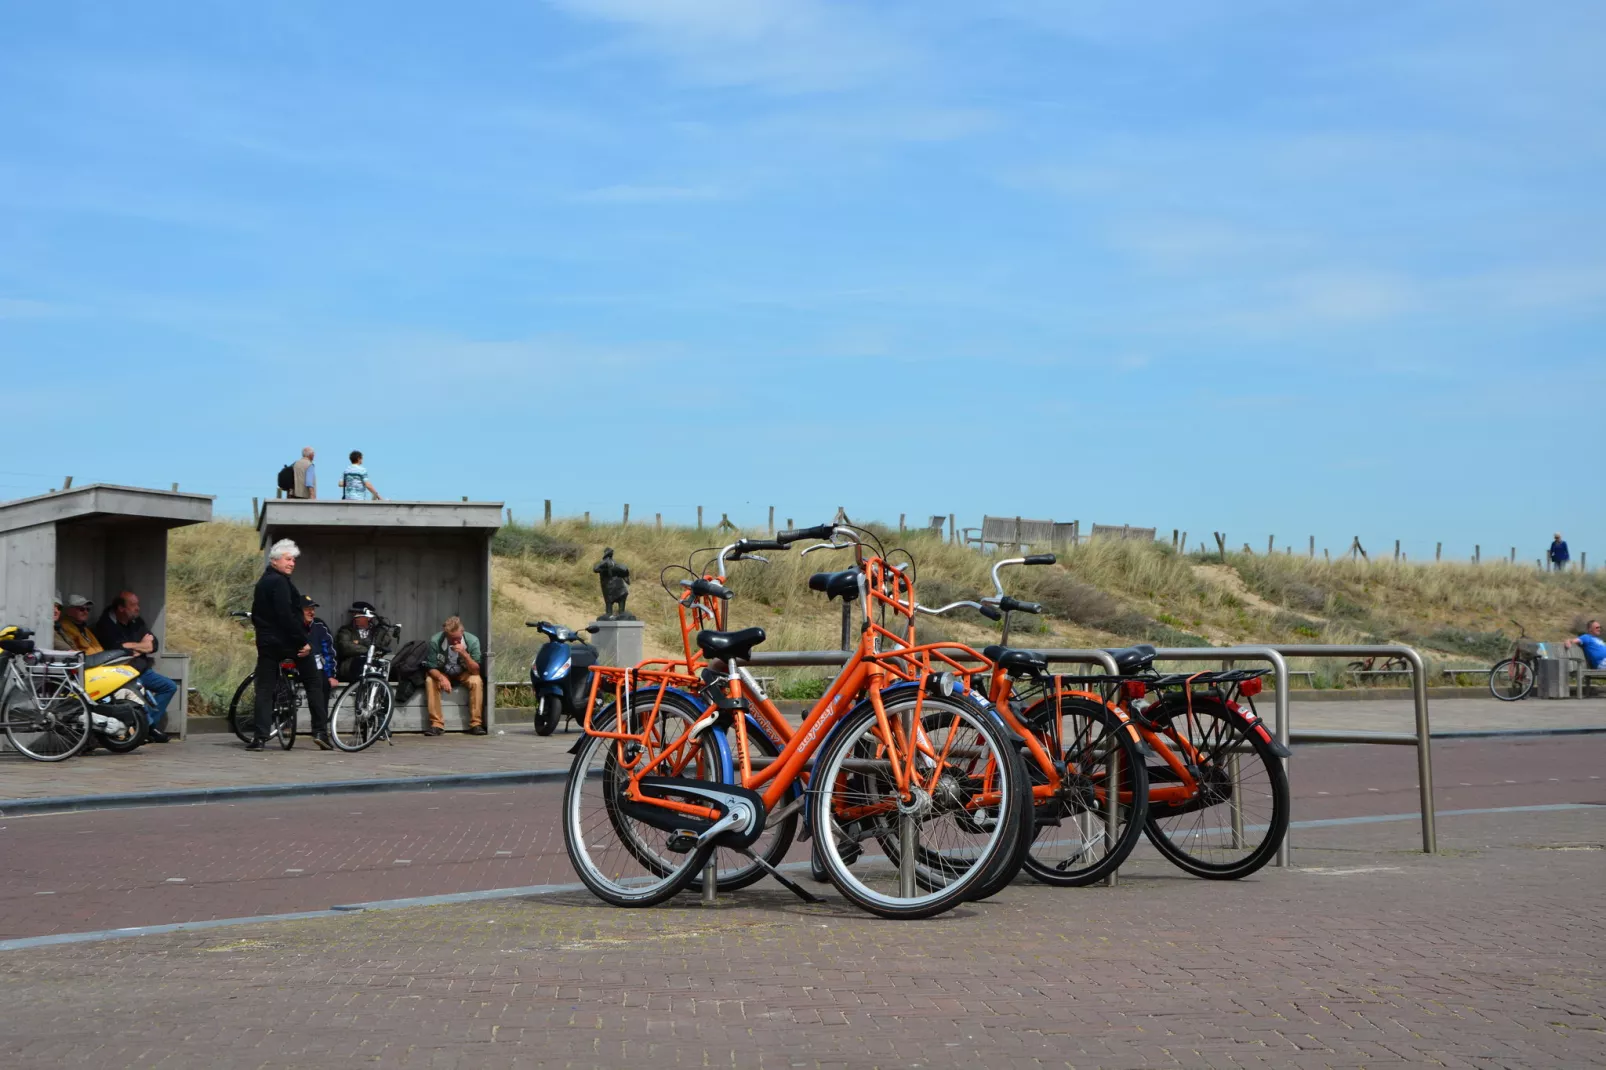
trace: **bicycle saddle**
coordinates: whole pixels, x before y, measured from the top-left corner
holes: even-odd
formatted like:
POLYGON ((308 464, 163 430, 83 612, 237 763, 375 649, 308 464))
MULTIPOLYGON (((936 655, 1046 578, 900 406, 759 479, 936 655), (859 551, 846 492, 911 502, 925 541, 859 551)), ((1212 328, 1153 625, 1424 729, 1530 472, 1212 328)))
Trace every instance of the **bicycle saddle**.
POLYGON ((707 630, 700 631, 695 638, 700 649, 710 660, 746 659, 755 647, 765 640, 766 634, 762 627, 753 627, 745 629, 726 632, 707 630))
POLYGON ((124 664, 131 662, 134 656, 126 651, 121 649, 104 651, 84 656, 84 668, 91 668, 109 665, 124 664))
POLYGON ((1113 656, 1121 675, 1132 675, 1149 670, 1155 658, 1156 650, 1152 644, 1139 644, 1124 648, 1106 648, 1105 652, 1113 656))
POLYGON ((856 567, 841 571, 830 573, 817 573, 810 576, 808 585, 811 590, 827 593, 828 599, 842 598, 847 601, 857 597, 859 592, 858 581, 859 571, 856 567))
POLYGON ((1008 648, 995 644, 984 647, 982 654, 1010 675, 1039 675, 1047 672, 1047 658, 1037 652, 1015 648, 1008 648))

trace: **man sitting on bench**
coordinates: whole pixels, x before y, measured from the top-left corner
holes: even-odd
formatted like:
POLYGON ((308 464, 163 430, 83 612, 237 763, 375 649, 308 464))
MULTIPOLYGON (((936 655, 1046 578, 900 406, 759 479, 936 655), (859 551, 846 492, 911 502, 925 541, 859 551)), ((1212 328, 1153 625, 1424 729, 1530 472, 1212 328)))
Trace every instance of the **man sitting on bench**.
POLYGON ((361 674, 370 647, 374 647, 377 653, 384 654, 390 651, 392 630, 383 624, 371 602, 357 600, 350 608, 352 621, 338 630, 334 638, 335 650, 338 661, 338 680, 349 683, 355 682, 361 674))
POLYGON ((100 653, 105 649, 89 627, 88 620, 94 603, 83 595, 71 594, 63 604, 58 596, 57 605, 62 614, 56 623, 56 633, 65 644, 64 649, 76 650, 86 655, 100 653))
POLYGON ((165 743, 170 739, 163 729, 169 705, 177 692, 177 683, 153 670, 152 656, 157 652, 158 642, 140 613, 140 600, 135 592, 124 590, 114 597, 95 626, 95 635, 107 650, 123 649, 135 656, 131 665, 141 673, 137 681, 154 699, 156 713, 149 726, 148 742, 165 743))
POLYGON ((1606 642, 1601 639, 1602 626, 1600 620, 1590 620, 1587 625, 1585 631, 1577 637, 1566 640, 1566 647, 1577 645, 1581 647, 1589 670, 1606 669, 1606 642))
POLYGON ((483 722, 484 696, 484 681, 481 675, 482 650, 478 638, 465 631, 461 619, 454 615, 444 621, 442 629, 430 639, 426 688, 426 695, 430 725, 425 730, 425 735, 438 736, 445 730, 440 694, 451 692, 456 683, 468 688, 470 724, 467 730, 468 734, 485 735, 487 730, 483 722))

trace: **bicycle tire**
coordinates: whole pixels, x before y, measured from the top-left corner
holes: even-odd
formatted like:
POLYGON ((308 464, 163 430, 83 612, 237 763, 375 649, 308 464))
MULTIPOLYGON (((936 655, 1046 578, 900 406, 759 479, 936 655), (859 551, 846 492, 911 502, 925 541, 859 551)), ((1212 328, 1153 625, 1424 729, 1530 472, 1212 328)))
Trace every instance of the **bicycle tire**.
POLYGON ((1175 740, 1178 719, 1184 720, 1182 731, 1201 756, 1192 766, 1207 784, 1202 796, 1180 806, 1154 800, 1155 789, 1162 783, 1158 769, 1170 774, 1170 768, 1157 758, 1150 761, 1150 802, 1144 831, 1157 850, 1182 870, 1207 879, 1241 879, 1259 870, 1272 859, 1288 831, 1291 809, 1288 781, 1282 762, 1268 742, 1228 703, 1212 695, 1193 695, 1191 705, 1182 697, 1168 698, 1145 712, 1149 723, 1175 740), (1246 853, 1232 858, 1231 853, 1245 850, 1250 831, 1263 833, 1262 840, 1246 853), (1215 724, 1201 725, 1207 717, 1215 724), (1238 758, 1236 773, 1232 759, 1238 758))
POLYGON ((1502 701, 1511 702, 1523 699, 1532 691, 1535 681, 1535 674, 1531 664, 1518 658, 1507 658, 1493 665, 1489 678, 1489 689, 1494 697, 1502 701))
MULTIPOLYGON (((1023 867, 1034 880, 1057 887, 1078 887, 1097 883, 1122 866, 1141 840, 1147 819, 1149 782, 1143 754, 1125 723, 1101 701, 1077 696, 1059 696, 1056 733, 1039 732, 1039 740, 1063 766, 1060 796, 1035 806, 1032 838, 1023 867), (1109 829, 1107 804, 1111 754, 1117 757, 1117 826, 1113 835, 1109 829), (1066 840, 1063 831, 1066 818, 1072 818, 1079 839, 1066 840), (1123 807, 1119 800, 1125 791, 1130 801, 1123 807)), ((1054 699, 1046 698, 1027 710, 1023 718, 1031 726, 1057 714, 1047 706, 1054 699)))
POLYGON ((880 737, 876 712, 867 701, 848 714, 818 753, 810 783, 811 824, 828 877, 846 899, 868 912, 887 918, 922 918, 938 915, 969 899, 992 872, 999 851, 1008 849, 1018 821, 1023 789, 1009 739, 994 717, 963 701, 940 696, 903 693, 887 697, 884 708, 892 721, 920 699, 922 726, 935 754, 950 754, 946 769, 928 770, 939 790, 916 799, 915 809, 901 814, 898 793, 884 770, 886 741, 880 737), (911 835, 909 861, 914 874, 898 864, 896 856, 851 868, 865 839, 883 840, 890 833, 911 835), (972 806, 978 791, 998 797, 1000 813, 985 823, 975 821, 972 806), (978 741, 962 755, 948 749, 948 737, 954 734, 978 741), (923 864, 935 854, 941 864, 923 864))
POLYGON ((4 720, 6 738, 14 749, 32 760, 43 762, 63 761, 79 753, 90 744, 93 733, 89 701, 75 690, 66 687, 52 694, 38 697, 38 711, 19 711, 13 707, 0 713, 4 720), (25 714, 29 717, 27 721, 18 719, 25 714))
POLYGON ((997 858, 978 887, 969 897, 969 901, 982 901, 992 897, 1013 883, 1023 868, 1034 832, 1033 808, 1030 803, 1031 780, 1025 759, 1016 748, 1010 748, 1009 752, 1016 767, 1014 778, 1021 786, 1015 809, 1019 816, 1011 832, 1008 844, 999 851, 997 858))
POLYGON ((231 729, 241 742, 249 744, 255 737, 254 683, 255 675, 254 671, 244 678, 237 688, 231 700, 228 712, 228 722, 231 729), (244 708, 241 707, 243 697, 246 701, 244 708))
POLYGON ((288 751, 294 747, 297 733, 298 709, 294 686, 281 675, 274 697, 275 734, 282 749, 288 751))
POLYGON ((337 748, 348 753, 360 752, 385 736, 393 712, 394 696, 387 682, 372 676, 347 685, 340 690, 329 710, 330 739, 337 748))
MULTIPOLYGON (((668 849, 669 833, 629 817, 622 804, 628 776, 620 763, 618 741, 589 733, 579 740, 564 791, 562 819, 566 851, 577 874, 590 891, 605 902, 618 907, 649 907, 670 899, 697 879, 713 850, 712 846, 698 847, 681 854, 668 849)), ((723 763, 713 734, 707 734, 695 744, 693 776, 720 782, 723 763)), ((618 717, 612 703, 592 716, 592 724, 610 732, 618 717)), ((680 706, 666 698, 659 717, 667 707, 670 720, 680 723, 680 706)), ((660 731, 657 742, 667 745, 680 735, 679 727, 666 736, 660 731)), ((634 758, 639 763, 649 755, 634 758)))

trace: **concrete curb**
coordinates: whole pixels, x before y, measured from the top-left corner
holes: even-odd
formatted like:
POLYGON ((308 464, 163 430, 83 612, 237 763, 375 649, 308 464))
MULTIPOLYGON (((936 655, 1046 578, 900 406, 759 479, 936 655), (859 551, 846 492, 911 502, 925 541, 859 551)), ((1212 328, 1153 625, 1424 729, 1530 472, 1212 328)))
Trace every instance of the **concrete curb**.
POLYGON ((516 785, 562 781, 569 775, 569 769, 443 774, 428 776, 281 784, 227 786, 194 789, 15 799, 0 799, 0 818, 31 814, 235 801, 269 798, 444 789, 466 787, 516 785))

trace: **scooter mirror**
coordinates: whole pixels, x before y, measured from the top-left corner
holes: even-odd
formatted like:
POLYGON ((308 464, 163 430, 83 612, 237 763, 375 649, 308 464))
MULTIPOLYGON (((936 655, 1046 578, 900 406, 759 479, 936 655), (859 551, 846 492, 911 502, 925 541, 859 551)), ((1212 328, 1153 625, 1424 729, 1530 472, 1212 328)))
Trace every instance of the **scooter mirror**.
POLYGON ((589 633, 595 634, 600 632, 600 627, 593 625, 589 625, 584 629, 589 633))

